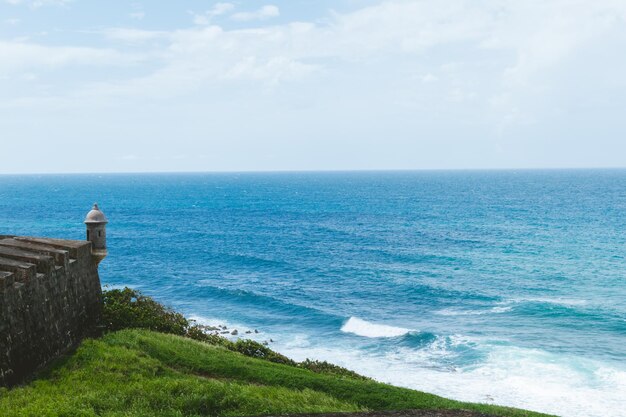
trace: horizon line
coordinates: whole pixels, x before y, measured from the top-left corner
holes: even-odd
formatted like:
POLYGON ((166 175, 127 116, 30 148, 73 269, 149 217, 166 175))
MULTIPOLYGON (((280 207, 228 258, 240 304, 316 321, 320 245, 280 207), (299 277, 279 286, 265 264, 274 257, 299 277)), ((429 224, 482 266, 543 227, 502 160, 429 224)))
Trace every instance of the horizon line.
POLYGON ((461 172, 500 171, 587 171, 610 170, 626 170, 626 166, 614 166, 610 167, 533 167, 511 168, 498 168, 494 167, 488 168, 384 168, 362 169, 300 169, 236 170, 221 170, 159 171, 119 171, 103 172, 99 171, 89 172, 50 172, 14 173, 10 172, 4 173, 0 172, 0 176, 49 176, 62 175, 66 176, 77 175, 138 175, 161 174, 275 174, 304 173, 365 173, 369 172, 374 173, 378 172, 382 173, 401 172, 461 172))

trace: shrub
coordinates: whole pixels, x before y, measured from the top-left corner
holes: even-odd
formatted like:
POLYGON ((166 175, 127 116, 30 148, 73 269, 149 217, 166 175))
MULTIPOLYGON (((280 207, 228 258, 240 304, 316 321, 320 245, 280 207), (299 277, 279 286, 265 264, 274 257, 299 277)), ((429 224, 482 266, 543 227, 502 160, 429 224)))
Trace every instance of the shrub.
POLYGON ((115 331, 128 328, 140 328, 179 335, 187 335, 191 323, 183 315, 165 307, 151 298, 143 295, 138 291, 128 288, 103 291, 103 310, 102 314, 103 324, 108 331, 115 331))
POLYGON ((124 289, 103 290, 103 302, 102 327, 108 331, 114 331, 131 328, 139 328, 186 337, 213 345, 221 346, 231 351, 235 351, 247 356, 310 370, 317 373, 323 373, 365 380, 369 379, 349 370, 327 362, 308 360, 298 363, 258 342, 251 340, 240 340, 233 342, 222 336, 212 333, 210 328, 197 324, 192 320, 188 320, 181 314, 164 306, 153 299, 134 289, 124 288, 124 289))
POLYGON ((361 375, 353 371, 325 361, 322 361, 306 359, 306 360, 297 364, 298 367, 304 368, 312 371, 318 373, 331 374, 333 375, 346 377, 363 380, 372 380, 369 378, 361 375))
POLYGON ((252 340, 246 339, 248 340, 238 340, 234 345, 234 350, 248 356, 267 360, 273 362, 295 366, 298 364, 289 358, 274 351, 262 344, 252 340))

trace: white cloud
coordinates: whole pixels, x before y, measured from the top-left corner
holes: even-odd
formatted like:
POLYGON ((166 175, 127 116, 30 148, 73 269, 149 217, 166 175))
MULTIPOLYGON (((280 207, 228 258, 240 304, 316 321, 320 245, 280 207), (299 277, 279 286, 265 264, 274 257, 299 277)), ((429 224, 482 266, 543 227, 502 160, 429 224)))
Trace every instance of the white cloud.
POLYGON ((44 6, 64 6, 72 2, 74 0, 5 0, 6 3, 16 6, 19 5, 26 5, 32 9, 36 9, 40 8, 44 6))
POLYGON ((133 12, 129 14, 129 17, 136 20, 143 20, 146 14, 142 11, 136 11, 138 12, 133 12))
MULTIPOLYGON (((527 2, 486 0, 479 2, 456 0, 434 2, 397 0, 384 2, 348 13, 331 15, 326 21, 303 22, 230 30, 211 24, 212 17, 230 14, 236 7, 231 3, 218 3, 197 18, 196 23, 207 26, 180 30, 150 31, 128 28, 115 28, 104 31, 105 36, 121 51, 126 44, 152 41, 144 70, 133 77, 111 80, 104 78, 88 86, 75 86, 91 94, 147 96, 170 96, 202 88, 249 81, 268 86, 277 86, 284 82, 314 80, 320 77, 344 77, 356 83, 359 76, 369 88, 386 85, 401 89, 406 97, 399 101, 413 105, 424 97, 423 88, 438 92, 435 99, 458 104, 474 102, 472 111, 482 108, 507 121, 534 119, 524 112, 535 112, 532 95, 539 97, 544 93, 540 84, 554 82, 544 77, 553 68, 558 68, 585 45, 592 44, 617 31, 623 34, 626 3, 602 0, 590 4, 581 0, 531 0, 527 2)), ((36 47, 27 54, 21 49, 29 47, 22 43, 18 53, 3 53, 0 43, 0 55, 15 55, 7 63, 0 59, 0 70, 11 67, 34 71, 41 65, 106 65, 130 59, 119 51, 90 48, 62 48, 44 52, 41 58, 35 58, 36 47), (18 59, 21 53, 31 57, 18 59)), ((281 13, 275 6, 266 6, 254 12, 232 15, 233 19, 246 20, 277 16, 281 13)))
POLYGON ((126 154, 128 155, 123 155, 118 157, 119 160, 128 161, 136 161, 140 159, 142 159, 141 158, 133 154, 126 154))
POLYGON ((239 12, 232 15, 231 18, 238 21, 243 21, 264 20, 280 16, 280 11, 278 7, 274 5, 266 5, 255 11, 251 12, 239 12))
POLYGON ((223 15, 231 11, 235 8, 234 4, 230 3, 216 3, 211 9, 203 13, 193 13, 193 23, 197 25, 206 25, 210 24, 213 19, 218 16, 223 15))
MULTIPOLYGON (((584 1, 569 2, 571 7, 564 7, 564 0, 545 2, 488 1, 471 3, 459 0, 440 2, 387 1, 346 14, 335 14, 325 23, 301 22, 241 30, 226 30, 217 26, 165 32, 118 28, 108 30, 104 33, 110 40, 134 43, 157 39, 162 41, 157 54, 160 58, 154 71, 146 79, 152 83, 159 79, 170 86, 195 84, 223 79, 265 79, 275 84, 278 80, 302 78, 323 70, 328 60, 346 63, 388 59, 390 64, 399 59, 420 62, 428 51, 436 48, 448 62, 432 62, 446 71, 446 80, 456 84, 440 87, 452 92, 445 95, 457 101, 462 97, 476 97, 472 91, 477 87, 461 85, 478 82, 488 65, 493 88, 518 88, 512 82, 529 82, 535 74, 562 61, 581 44, 616 27, 620 20, 607 20, 606 15, 623 19, 625 7, 608 0, 588 5, 584 1)), ((216 3, 212 9, 194 18, 198 24, 209 24, 211 18, 231 12, 235 6, 231 3, 216 3)), ((277 7, 268 5, 254 12, 235 13, 231 18, 241 20, 260 19, 280 15, 277 7)), ((431 83, 440 78, 433 75, 437 68, 426 68, 423 77, 407 76, 407 82, 431 83)), ((142 83, 136 79, 128 82, 135 87, 142 83)), ((493 94, 505 94, 502 90, 493 94)))
POLYGON ((241 79, 264 80, 268 81, 274 85, 282 81, 302 78, 315 72, 318 69, 312 65, 308 65, 286 57, 275 57, 268 59, 261 59, 251 56, 243 59, 236 63, 224 74, 224 78, 229 79, 241 79))
POLYGON ((103 31, 104 36, 110 40, 131 43, 139 43, 157 39, 170 37, 169 36, 168 32, 160 31, 152 31, 130 28, 111 28, 103 31))
POLYGON ((231 3, 216 3, 212 9, 209 13, 210 15, 215 16, 221 15, 226 13, 234 9, 234 5, 231 3))
POLYGON ((133 61, 129 56, 111 49, 104 49, 80 47, 51 47, 32 43, 0 41, 0 75, 23 71, 34 72, 53 69, 70 65, 93 66, 106 66, 127 64, 133 61))
MULTIPOLYGON (((623 115, 619 113, 626 89, 626 58, 620 53, 626 40, 626 2, 614 0, 475 0, 443 0, 439 1, 387 0, 349 12, 328 14, 324 19, 285 23, 256 19, 281 12, 247 15, 244 30, 229 17, 238 10, 229 2, 200 14, 195 26, 164 30, 116 28, 101 31, 105 47, 39 46, 27 40, 0 42, 0 107, 3 111, 2 130, 34 141, 49 131, 60 140, 74 134, 76 143, 89 134, 112 141, 111 156, 142 155, 145 149, 154 149, 154 154, 138 159, 136 165, 160 156, 160 162, 140 165, 146 169, 188 169, 192 164, 165 165, 166 155, 209 154, 212 162, 194 165, 194 169, 307 168, 526 166, 523 155, 539 155, 540 162, 552 157, 548 164, 575 165, 577 155, 599 155, 597 161, 624 161, 623 134, 607 139, 613 132, 623 133, 623 115), (585 125, 593 136, 588 147, 567 145, 570 136, 585 135, 585 125), (488 158, 495 146, 501 151, 492 159, 488 158), (550 148, 558 136, 566 138, 550 148), (38 120, 37 127, 23 121, 38 120), (601 157, 611 148, 610 159, 601 157)), ((73 27, 62 27, 63 32, 40 40, 85 46, 94 41, 94 32, 72 32, 73 27)), ((80 27, 95 27, 91 22, 79 21, 80 27)))
MULTIPOLYGON (((558 64, 581 45, 618 27, 625 21, 626 5, 610 0, 593 2, 559 0, 519 2, 511 0, 503 2, 495 1, 469 2, 458 0, 435 2, 398 1, 387 1, 349 13, 332 15, 325 23, 296 22, 280 25, 240 30, 226 30, 217 26, 169 31, 149 31, 130 28, 113 28, 103 32, 109 40, 135 43, 161 39, 159 66, 151 76, 174 74, 176 69, 227 78, 247 73, 256 79, 267 72, 262 68, 274 68, 281 65, 290 73, 304 75, 325 66, 325 60, 349 63, 387 58, 392 63, 400 58, 418 63, 434 47, 447 62, 430 59, 436 67, 446 68, 451 77, 464 72, 472 77, 481 77, 482 65, 487 65, 504 87, 512 81, 526 82, 545 69, 558 64)), ((211 18, 231 12, 235 7, 233 3, 217 3, 208 11, 193 18, 198 24, 209 24, 211 18)), ((254 12, 234 13, 231 18, 241 20, 261 19, 280 15, 277 6, 267 5, 254 12)), ((412 75, 408 78, 426 83, 436 81, 435 68, 424 68, 421 79, 412 75)), ((457 92, 463 90, 458 85, 451 89, 457 92)), ((178 80, 187 78, 182 73, 178 80)), ((467 78, 457 82, 470 82, 467 78)))
POLYGON ((19 25, 21 23, 21 19, 17 18, 10 18, 3 21, 7 24, 13 26, 19 25))
POLYGON ((421 77, 421 81, 424 83, 432 83, 438 80, 438 77, 434 75, 431 73, 427 73, 421 77))

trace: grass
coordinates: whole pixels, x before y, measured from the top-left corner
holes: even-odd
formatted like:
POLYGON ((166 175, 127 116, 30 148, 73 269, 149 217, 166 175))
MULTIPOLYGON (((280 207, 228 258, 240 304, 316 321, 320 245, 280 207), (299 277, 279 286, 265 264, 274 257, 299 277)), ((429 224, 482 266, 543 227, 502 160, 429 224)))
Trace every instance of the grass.
POLYGON ((207 327, 200 325, 149 297, 136 290, 129 288, 122 289, 107 289, 103 291, 102 327, 108 332, 134 328, 143 329, 182 336, 210 344, 224 347, 229 350, 241 353, 248 356, 311 370, 320 373, 332 374, 338 376, 349 376, 359 379, 369 379, 345 368, 324 361, 312 360, 308 359, 302 362, 296 362, 258 342, 248 339, 241 339, 234 342, 223 337, 207 327))
POLYGON ((174 335, 144 330, 133 329, 112 332, 97 340, 85 340, 74 354, 56 363, 36 380, 26 385, 9 390, 0 388, 0 413, 2 417, 25 416, 49 417, 73 416, 233 416, 377 410, 424 409, 460 409, 475 410, 500 416, 523 417, 535 417, 543 415, 527 411, 481 404, 462 403, 433 395, 345 375, 318 373, 295 366, 249 357, 221 346, 213 345, 174 335))

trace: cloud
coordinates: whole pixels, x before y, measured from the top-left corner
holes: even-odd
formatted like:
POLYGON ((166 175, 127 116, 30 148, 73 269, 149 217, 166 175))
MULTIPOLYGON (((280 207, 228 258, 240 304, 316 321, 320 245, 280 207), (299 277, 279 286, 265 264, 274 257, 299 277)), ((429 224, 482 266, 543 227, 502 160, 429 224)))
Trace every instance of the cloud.
POLYGON ((5 0, 5 3, 16 6, 19 5, 26 5, 32 9, 37 9, 46 6, 65 6, 74 0, 5 0))
POLYGON ((110 28, 101 32, 107 39, 115 41, 120 41, 128 43, 139 43, 162 38, 166 38, 169 36, 168 32, 162 31, 153 31, 130 28, 110 28))
POLYGON ((133 12, 129 14, 129 17, 136 20, 143 20, 146 14, 145 12, 141 11, 136 11, 138 12, 133 12))
POLYGON ((268 59, 258 59, 255 57, 248 57, 241 60, 234 65, 224 74, 224 78, 229 79, 241 79, 264 80, 269 81, 274 84, 287 80, 299 79, 307 76, 315 72, 319 68, 285 57, 275 57, 268 59))
POLYGON ((128 56, 112 49, 91 48, 83 47, 55 47, 23 42, 8 41, 0 41, 0 75, 4 75, 24 71, 31 71, 36 72, 64 67, 69 65, 90 66, 106 66, 127 64, 133 61, 128 56))
POLYGON ((197 25, 207 25, 211 23, 212 19, 218 16, 223 15, 231 11, 235 8, 234 4, 230 3, 216 3, 213 8, 203 13, 193 13, 193 23, 197 25))
MULTIPOLYGON (((318 20, 280 22, 259 17, 281 12, 251 12, 240 22, 229 18, 242 11, 228 2, 200 14, 196 24, 153 30, 114 27, 96 32, 80 32, 67 25, 53 37, 31 37, 50 44, 8 40, 0 41, 0 107, 3 113, 2 131, 37 140, 45 134, 59 138, 97 136, 115 141, 111 156, 142 155, 144 149, 155 149, 154 156, 207 153, 217 168, 260 168, 379 167, 435 167, 520 166, 526 154, 555 163, 575 165, 567 155, 600 155, 610 148, 612 161, 624 161, 623 129, 622 105, 626 89, 626 58, 620 53, 626 41, 626 2, 611 0, 475 0, 445 0, 439 1, 385 0, 346 12, 332 12, 318 20), (569 145, 570 137, 589 135, 589 147, 569 145), (503 151, 490 160, 488 155, 496 146, 503 151), (258 160, 276 154, 265 165, 258 160)), ((93 23, 76 20, 79 27, 94 27, 93 23)), ((215 166, 198 164, 198 170, 215 166)))
MULTIPOLYGON (((0 69, 13 66, 35 71, 37 65, 108 65, 130 59, 146 60, 141 72, 114 80, 104 78, 75 88, 101 95, 168 96, 238 82, 252 82, 266 86, 278 86, 282 83, 347 77, 346 84, 362 79, 367 88, 360 95, 379 85, 398 86, 407 96, 401 101, 407 105, 426 98, 423 88, 439 92, 433 99, 459 104, 471 103, 508 120, 532 120, 525 112, 535 112, 534 106, 526 105, 547 91, 542 85, 555 82, 545 74, 561 66, 588 44, 602 45, 604 37, 623 32, 626 4, 609 0, 599 0, 590 4, 582 0, 476 1, 451 0, 436 2, 394 0, 382 2, 347 13, 332 13, 325 21, 297 22, 266 26, 259 22, 247 29, 230 29, 210 23, 215 16, 226 16, 236 8, 232 3, 218 3, 194 19, 200 27, 162 31, 153 31, 130 28, 112 28, 102 32, 114 49, 70 48, 55 51, 66 58, 56 60, 45 50, 42 59, 22 59, 20 64, 0 62, 0 69), (131 58, 122 52, 126 45, 159 40, 149 45, 142 58, 131 58)), ((268 5, 254 12, 243 12, 230 15, 234 20, 251 21, 280 15, 277 7, 268 5)))
POLYGON ((126 154, 128 155, 123 155, 118 157, 119 160, 128 161, 136 161, 140 159, 142 159, 136 155, 132 154, 126 154))
POLYGON ((427 73, 421 77, 421 81, 424 83, 432 83, 437 81, 438 79, 439 78, 431 73, 427 73))
POLYGON ((278 7, 274 5, 266 5, 255 11, 251 12, 240 12, 236 13, 231 16, 232 19, 238 21, 243 21, 264 20, 280 16, 280 12, 278 7))
MULTIPOLYGON (((194 21, 207 27, 161 31, 152 31, 129 28, 113 28, 103 31, 108 40, 135 43, 158 39, 162 41, 158 54, 163 65, 152 74, 170 72, 174 68, 206 68, 206 73, 228 77, 242 73, 259 74, 253 67, 263 68, 281 63, 290 68, 322 68, 330 61, 347 63, 387 58, 392 62, 400 58, 416 61, 435 48, 438 52, 429 61, 431 67, 421 69, 424 84, 441 78, 438 67, 445 68, 449 77, 464 72, 480 75, 479 65, 489 65, 492 71, 497 71, 501 82, 527 82, 537 73, 558 64, 582 45, 618 27, 626 15, 626 6, 609 0, 593 2, 556 0, 522 2, 513 1, 497 2, 492 1, 470 2, 455 0, 436 2, 417 2, 397 0, 383 2, 348 13, 335 13, 323 22, 296 22, 266 27, 230 30, 209 24, 212 17, 229 14, 235 7, 233 3, 218 3, 201 15, 194 15, 194 21)), ((277 6, 267 5, 256 11, 235 13, 230 17, 243 21, 279 16, 277 6)))

